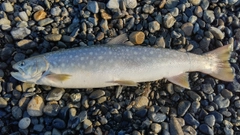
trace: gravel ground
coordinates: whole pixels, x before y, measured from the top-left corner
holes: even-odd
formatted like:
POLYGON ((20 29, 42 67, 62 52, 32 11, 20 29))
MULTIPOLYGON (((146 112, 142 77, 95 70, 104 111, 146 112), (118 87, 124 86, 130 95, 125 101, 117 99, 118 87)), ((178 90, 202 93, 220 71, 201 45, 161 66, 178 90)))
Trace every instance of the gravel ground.
POLYGON ((101 134, 120 135, 126 134, 139 135, 148 134, 179 135, 224 134, 228 135, 239 134, 240 118, 240 100, 239 96, 240 88, 239 59, 238 61, 239 46, 237 42, 240 38, 240 0, 163 0, 159 1, 149 0, 102 0, 98 1, 76 0, 10 0, 6 1, 0 0, 0 74, 1 80, 0 95, 0 135, 7 135, 34 134, 47 135, 101 134), (121 33, 128 33, 131 41, 136 44, 167 48, 201 54, 209 51, 228 43, 234 43, 235 47, 230 61, 237 74, 233 82, 223 82, 201 73, 190 73, 191 90, 184 89, 165 80, 147 83, 142 83, 137 87, 123 87, 119 86, 96 89, 70 89, 53 88, 46 86, 37 86, 33 84, 19 82, 9 75, 12 64, 31 56, 64 48, 70 48, 78 46, 90 46, 96 44, 103 44, 121 33))

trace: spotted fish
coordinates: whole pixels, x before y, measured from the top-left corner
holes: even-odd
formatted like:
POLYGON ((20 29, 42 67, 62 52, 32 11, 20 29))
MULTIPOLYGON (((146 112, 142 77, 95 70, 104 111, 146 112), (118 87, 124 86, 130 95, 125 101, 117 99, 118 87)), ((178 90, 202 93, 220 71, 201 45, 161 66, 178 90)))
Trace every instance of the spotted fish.
POLYGON ((11 72, 11 75, 18 80, 25 82, 30 82, 41 85, 45 85, 64 88, 95 88, 118 85, 136 86, 138 82, 155 81, 164 78, 168 79, 171 82, 185 88, 190 88, 188 80, 188 72, 199 71, 224 81, 232 81, 234 77, 234 73, 228 61, 230 56, 232 45, 226 45, 217 49, 202 55, 197 55, 195 54, 182 52, 174 50, 159 48, 126 45, 122 42, 126 40, 127 36, 124 34, 115 38, 108 43, 108 45, 95 45, 91 47, 81 47, 57 51, 36 56, 20 61, 13 65, 13 67, 16 71, 11 72))

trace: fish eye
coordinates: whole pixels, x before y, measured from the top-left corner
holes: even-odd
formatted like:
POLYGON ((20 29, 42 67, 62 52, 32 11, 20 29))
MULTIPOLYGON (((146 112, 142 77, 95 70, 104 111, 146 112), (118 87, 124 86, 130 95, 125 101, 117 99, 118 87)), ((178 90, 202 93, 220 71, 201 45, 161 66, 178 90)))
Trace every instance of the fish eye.
POLYGON ((24 66, 25 64, 23 60, 22 62, 20 62, 19 66, 20 64, 20 66, 24 66))

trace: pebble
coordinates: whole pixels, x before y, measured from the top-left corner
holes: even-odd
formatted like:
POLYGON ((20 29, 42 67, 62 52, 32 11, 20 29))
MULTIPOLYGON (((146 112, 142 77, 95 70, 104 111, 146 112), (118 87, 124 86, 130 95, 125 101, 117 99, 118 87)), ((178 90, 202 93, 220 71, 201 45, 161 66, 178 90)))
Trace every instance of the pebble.
POLYGON ((210 29, 209 29, 212 34, 213 34, 216 39, 222 40, 224 37, 224 33, 219 29, 215 27, 210 27, 210 29))
POLYGON ((17 120, 19 120, 22 116, 22 112, 21 108, 17 106, 13 106, 12 109, 12 116, 17 120))
POLYGON ((44 104, 43 98, 40 96, 37 95, 33 97, 32 98, 28 104, 27 109, 27 111, 29 115, 34 117, 41 116, 42 116, 43 112, 44 104))
POLYGON ((97 99, 105 95, 105 91, 104 91, 100 89, 98 90, 96 90, 92 92, 89 96, 89 98, 93 99, 97 99))
POLYGON ((152 14, 154 11, 154 7, 152 5, 146 4, 145 4, 142 9, 144 13, 148 14, 152 14))
POLYGON ((45 114, 52 117, 57 116, 60 110, 60 107, 57 102, 53 101, 52 102, 48 102, 46 106, 44 106, 43 110, 44 114, 45 114))
POLYGON ((185 34, 187 36, 191 36, 192 34, 193 28, 193 24, 188 22, 189 23, 184 23, 181 27, 181 28, 185 34))
POLYGON ((83 122, 83 126, 85 130, 86 129, 90 127, 91 125, 92 127, 92 123, 89 119, 85 119, 83 122))
POLYGON ((182 128, 179 123, 177 119, 177 118, 172 116, 170 119, 169 128, 170 126, 170 134, 175 135, 184 135, 182 128))
POLYGON ((52 123, 52 126, 55 128, 60 129, 64 129, 66 127, 66 123, 61 119, 57 118, 55 118, 52 123))
POLYGON ((27 23, 28 19, 28 16, 26 12, 24 11, 20 12, 19 13, 19 17, 20 17, 22 21, 26 21, 27 23))
POLYGON ((23 39, 31 33, 31 32, 32 31, 27 28, 13 28, 10 33, 11 33, 12 37, 16 40, 21 39, 23 39))
POLYGON ((213 111, 208 114, 211 115, 211 114, 214 115, 216 122, 217 123, 222 123, 223 119, 223 115, 220 113, 216 111, 213 111))
POLYGON ((186 124, 183 128, 184 135, 197 135, 197 131, 191 126, 186 126, 186 124))
POLYGON ((185 117, 184 115, 184 119, 186 123, 195 127, 198 127, 200 123, 189 113, 186 113, 185 117))
POLYGON ((214 20, 215 19, 214 12, 210 10, 206 10, 205 12, 204 10, 203 16, 203 20, 207 23, 212 23, 214 20))
POLYGON ((160 25, 157 21, 153 21, 149 23, 148 28, 149 26, 149 30, 152 34, 153 33, 160 30, 160 25))
POLYGON ((214 89, 213 89, 211 84, 203 84, 202 87, 203 92, 207 94, 212 94, 214 91, 214 89))
POLYGON ((14 9, 11 3, 9 2, 4 2, 0 5, 2 6, 2 10, 6 12, 12 12, 14 9))
POLYGON ((230 104, 230 103, 229 99, 225 98, 219 94, 220 95, 216 95, 214 99, 214 101, 218 106, 220 109, 225 108, 227 108, 230 104))
POLYGON ((208 126, 213 127, 215 124, 215 119, 214 115, 207 115, 204 119, 205 122, 208 126))
POLYGON ((33 130, 39 132, 43 131, 44 127, 44 125, 42 124, 37 124, 33 126, 33 130))
POLYGON ((134 44, 142 44, 144 42, 145 38, 145 34, 143 32, 139 31, 134 31, 136 32, 132 32, 129 36, 129 40, 134 44))
POLYGON ((133 9, 137 7, 137 0, 123 0, 126 6, 126 8, 133 9))
POLYGON ((196 92, 192 91, 188 91, 187 94, 189 95, 192 100, 196 101, 200 101, 201 100, 201 96, 199 96, 196 92))
POLYGON ((102 20, 100 23, 101 30, 105 33, 109 30, 108 25, 108 24, 107 20, 102 20))
POLYGON ((119 7, 119 1, 117 0, 109 0, 106 6, 108 7, 106 8, 113 9, 118 9, 119 7))
POLYGON ((201 7, 202 6, 197 6, 194 11, 195 15, 199 18, 201 18, 203 15, 203 11, 201 7))
POLYGON ((43 37, 48 41, 60 41, 60 40, 62 37, 62 35, 60 34, 49 34, 43 37))
POLYGON ((184 116, 186 112, 187 112, 190 107, 191 103, 188 101, 181 101, 178 105, 178 115, 180 116, 184 116))
POLYGON ((179 2, 179 0, 167 0, 165 6, 167 8, 171 9, 175 7, 176 7, 179 2))
POLYGON ((95 14, 99 12, 99 7, 97 2, 95 1, 91 1, 87 3, 87 9, 93 13, 95 14))
POLYGON ((201 2, 201 0, 189 0, 189 2, 195 6, 198 6, 201 2))
POLYGON ((161 131, 161 125, 157 123, 152 123, 151 126, 152 131, 157 134, 158 133, 161 131))
POLYGON ((170 13, 169 13, 165 15, 163 19, 163 24, 166 28, 170 28, 175 24, 176 20, 170 13))
POLYGON ((31 119, 29 117, 25 117, 23 118, 19 121, 18 126, 20 129, 27 129, 31 123, 31 119))
POLYGON ((161 113, 149 112, 148 116, 150 120, 152 120, 154 122, 158 123, 163 122, 166 118, 166 114, 161 113))
POLYGON ((0 21, 0 25, 10 26, 11 25, 11 21, 6 18, 1 18, 0 21))
POLYGON ((7 101, 2 97, 0 97, 0 108, 5 108, 7 105, 7 101))
POLYGON ((50 18, 44 18, 46 19, 42 19, 38 21, 38 25, 43 27, 44 26, 45 26, 53 22, 54 20, 50 18))
POLYGON ((135 99, 133 107, 139 110, 140 109, 142 109, 146 107, 147 105, 148 107, 149 99, 147 97, 143 96, 140 96, 135 99))
POLYGON ((52 10, 50 11, 51 15, 55 16, 59 16, 61 14, 61 10, 58 6, 50 9, 52 10))
POLYGON ((240 108, 240 100, 236 100, 234 103, 234 105, 236 108, 240 108))
POLYGON ((70 93, 70 97, 71 101, 77 103, 75 102, 80 102, 81 100, 81 93, 72 93, 71 95, 70 93))
POLYGON ((207 125, 206 124, 202 124, 199 126, 199 130, 204 133, 210 135, 214 135, 214 133, 212 129, 207 125))
POLYGON ((37 43, 32 40, 28 39, 23 39, 16 43, 17 46, 23 49, 29 49, 37 47, 37 43))
POLYGON ((107 10, 101 9, 100 10, 101 16, 103 19, 108 20, 112 18, 112 16, 105 11, 107 10))
POLYGON ((46 18, 47 14, 44 10, 40 10, 36 12, 35 12, 33 16, 33 17, 35 21, 39 21, 46 18))

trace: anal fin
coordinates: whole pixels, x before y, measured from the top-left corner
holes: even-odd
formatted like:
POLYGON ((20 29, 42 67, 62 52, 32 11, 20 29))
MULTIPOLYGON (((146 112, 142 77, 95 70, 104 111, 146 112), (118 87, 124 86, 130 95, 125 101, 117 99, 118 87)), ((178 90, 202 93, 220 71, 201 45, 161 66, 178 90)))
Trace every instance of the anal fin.
POLYGON ((188 73, 183 73, 181 74, 180 74, 176 76, 168 77, 167 79, 171 82, 184 88, 189 89, 190 89, 188 78, 188 73))
POLYGON ((135 82, 130 80, 117 80, 115 81, 111 81, 108 83, 116 83, 120 85, 127 86, 136 86, 139 84, 135 82))

